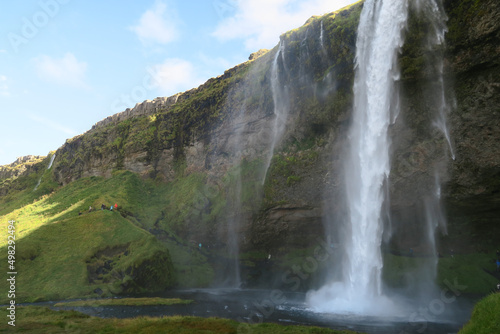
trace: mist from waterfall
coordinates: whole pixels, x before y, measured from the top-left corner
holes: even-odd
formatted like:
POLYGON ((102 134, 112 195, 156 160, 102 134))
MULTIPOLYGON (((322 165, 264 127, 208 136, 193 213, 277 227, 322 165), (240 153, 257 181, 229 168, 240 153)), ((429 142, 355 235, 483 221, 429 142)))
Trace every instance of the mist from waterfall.
POLYGON ((353 118, 349 134, 349 150, 345 167, 345 183, 348 215, 347 220, 347 231, 344 237, 345 257, 343 265, 343 281, 330 283, 319 290, 308 294, 308 302, 314 309, 323 312, 374 314, 397 312, 391 301, 382 294, 382 262, 381 247, 383 230, 382 211, 387 180, 390 172, 390 163, 388 130, 393 114, 397 114, 392 104, 396 81, 399 77, 397 65, 397 55, 404 42, 403 31, 407 24, 409 2, 404 0, 392 1, 367 0, 364 5, 359 23, 356 47, 353 118))

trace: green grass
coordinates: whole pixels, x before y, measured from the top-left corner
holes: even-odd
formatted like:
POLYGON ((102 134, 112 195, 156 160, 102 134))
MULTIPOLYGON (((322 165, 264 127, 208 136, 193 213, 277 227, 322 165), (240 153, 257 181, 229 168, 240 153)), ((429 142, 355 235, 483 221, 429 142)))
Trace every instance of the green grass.
POLYGON ((471 318, 467 324, 460 330, 459 334, 485 334, 500 333, 500 293, 494 293, 479 301, 475 306, 471 318))
MULTIPOLYGON (((134 225, 122 217, 117 213, 106 211, 90 213, 84 217, 78 216, 34 228, 33 222, 29 230, 19 233, 20 238, 16 239, 16 269, 18 273, 16 283, 17 288, 16 297, 18 302, 22 302, 52 299, 74 298, 82 296, 96 295, 92 292, 99 287, 105 294, 122 292, 121 284, 134 284, 132 277, 141 275, 136 272, 138 268, 147 269, 140 265, 146 261, 166 256, 168 261, 168 251, 153 236, 134 225), (124 251, 119 255, 109 258, 112 267, 107 276, 95 282, 89 282, 87 265, 98 252, 120 246, 124 251)), ((7 262, 3 255, 7 253, 4 246, 0 252, 1 261, 7 262)), ((169 269, 166 262, 164 277, 170 277, 169 269)), ((23 225, 23 221, 18 221, 17 226, 23 225)), ((101 257, 95 261, 103 261, 101 257)), ((6 284, 2 282, 2 287, 6 284)))
MULTIPOLYGON (((99 288, 106 296, 126 291, 137 292, 143 289, 157 290, 173 284, 174 279, 167 247, 135 223, 134 219, 127 219, 127 212, 137 211, 139 215, 142 213, 140 208, 148 198, 145 194, 152 188, 130 172, 120 172, 108 179, 96 177, 84 178, 60 188, 48 195, 44 195, 30 203, 0 216, 0 229, 7 230, 8 220, 16 220, 16 269, 19 273, 17 280, 19 289, 16 293, 19 302, 50 299, 73 298, 87 296, 97 296, 92 292, 99 288), (115 202, 119 204, 120 209, 125 211, 113 212, 107 210, 88 212, 88 206, 99 207, 102 202, 109 206, 115 202), (96 269, 106 266, 110 269, 95 276, 93 282, 89 280, 88 265, 96 269), (153 279, 159 282, 154 284, 153 279)), ((7 262, 6 238, 0 241, 0 261, 7 262)), ((148 210, 143 210, 145 219, 150 219, 148 210)), ((22 192, 16 193, 20 198, 24 196, 22 192)), ((7 283, 1 282, 2 287, 7 283)))
POLYGON ((193 302, 192 300, 185 300, 177 298, 165 298, 156 297, 152 298, 118 298, 98 299, 82 300, 76 301, 55 303, 54 307, 90 307, 113 306, 136 306, 159 305, 168 305, 189 304, 193 302))
POLYGON ((355 334, 350 331, 339 331, 316 327, 296 326, 285 326, 266 323, 251 325, 244 324, 231 320, 215 318, 183 317, 177 316, 156 318, 146 317, 140 317, 131 319, 99 318, 89 316, 73 311, 54 311, 47 308, 35 307, 18 307, 16 311, 16 327, 10 327, 5 320, 0 325, 0 332, 12 331, 26 333, 65 333, 69 332, 78 333, 125 333, 138 334, 173 333, 177 334, 190 333, 225 333, 229 334, 244 333, 260 334, 265 333, 272 333, 303 334, 310 333, 321 334, 355 334))

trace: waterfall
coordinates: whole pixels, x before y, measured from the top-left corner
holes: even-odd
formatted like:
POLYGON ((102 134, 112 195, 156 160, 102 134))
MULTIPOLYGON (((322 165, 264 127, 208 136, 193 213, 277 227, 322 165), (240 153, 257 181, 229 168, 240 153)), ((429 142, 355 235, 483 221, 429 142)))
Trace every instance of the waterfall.
POLYGON ((53 154, 50 161, 48 166, 47 169, 47 170, 51 168, 53 163, 56 156, 57 155, 53 154))
MULTIPOLYGON (((54 154, 53 154, 50 161, 48 166, 47 169, 48 171, 51 168, 54 161, 56 155, 54 154)), ((32 190, 35 191, 38 189, 38 188, 41 182, 43 175, 42 173, 42 175, 39 179, 34 189, 32 190)))
MULTIPOLYGON (((348 137, 349 145, 344 167, 346 198, 346 231, 343 239, 345 256, 342 266, 342 281, 329 283, 317 291, 309 292, 307 298, 309 305, 314 309, 321 312, 354 313, 368 315, 397 314, 405 311, 403 305, 387 299, 382 290, 382 271, 383 265, 381 248, 384 225, 384 209, 388 207, 388 182, 390 171, 390 140, 388 136, 389 125, 395 122, 399 111, 399 91, 395 83, 400 77, 397 61, 397 55, 404 42, 403 32, 407 26, 410 0, 366 0, 360 18, 356 46, 353 117, 348 137)), ((422 278, 428 286, 434 283, 438 256, 435 234, 438 227, 446 234, 446 222, 441 203, 441 176, 442 166, 435 164, 434 187, 424 199, 425 220, 422 225, 425 241, 430 247, 430 270, 422 267, 422 278)), ((436 59, 432 61, 435 69, 430 87, 434 92, 428 96, 437 96, 432 105, 436 108, 434 124, 444 135, 453 159, 455 155, 446 122, 446 114, 450 111, 445 92, 442 53, 436 53, 436 59)), ((413 3, 419 13, 428 20, 431 27, 427 36, 430 50, 438 49, 444 42, 446 16, 438 0, 417 0, 413 3)))
MULTIPOLYGON (((427 43, 428 55, 433 55, 429 62, 435 70, 433 71, 434 75, 431 80, 435 84, 431 86, 434 92, 429 92, 428 96, 434 96, 433 106, 436 110, 433 125, 440 130, 446 141, 452 159, 455 160, 455 155, 453 146, 449 132, 447 122, 447 115, 452 109, 447 101, 444 76, 444 59, 442 50, 445 43, 445 34, 447 30, 446 24, 447 18, 442 7, 441 0, 418 0, 415 4, 417 11, 421 16, 425 17, 429 20, 430 30, 427 36, 427 43)), ((424 199, 425 217, 427 224, 427 240, 430 246, 431 260, 428 265, 427 271, 429 280, 435 280, 437 276, 438 252, 436 240, 436 236, 438 228, 441 230, 442 234, 447 234, 447 223, 441 201, 441 179, 444 168, 436 165, 434 173, 434 192, 430 194, 424 199)), ((444 155, 447 149, 443 149, 444 155)))
POLYGON ((282 85, 280 80, 279 61, 280 55, 282 61, 283 67, 286 71, 284 53, 285 49, 284 42, 280 41, 279 47, 274 57, 271 67, 271 89, 274 107, 273 111, 274 115, 274 118, 272 122, 271 136, 269 152, 267 157, 263 176, 262 185, 265 182, 274 152, 276 146, 282 136, 284 131, 289 109, 289 101, 286 87, 282 85))
MULTIPOLYGON (((432 27, 433 33, 428 36, 428 48, 432 50, 443 46, 445 42, 445 34, 447 31, 446 23, 447 17, 438 2, 440 0, 418 0, 416 4, 417 10, 427 17, 430 18, 432 27)), ((447 142, 452 159, 455 160, 455 155, 447 124, 447 115, 451 109, 449 104, 447 103, 444 80, 444 58, 441 53, 440 56, 433 60, 435 64, 438 88, 437 115, 434 124, 443 134, 447 142)))
POLYGON ((239 253, 240 249, 239 244, 239 229, 241 225, 242 214, 241 195, 241 177, 240 172, 238 172, 233 194, 229 194, 228 199, 228 207, 231 207, 234 213, 227 218, 227 247, 229 257, 232 257, 232 264, 222 286, 239 288, 241 285, 241 281, 239 259, 239 253), (232 195, 235 197, 230 197, 232 195))
POLYGON ((408 14, 408 2, 400 1, 367 1, 362 13, 358 33, 356 63, 357 68, 354 87, 354 114, 350 132, 350 150, 345 171, 345 176, 351 233, 347 248, 348 259, 344 270, 348 295, 361 299, 381 296, 381 270, 383 265, 380 247, 382 239, 383 226, 381 218, 381 210, 385 196, 384 187, 390 172, 389 147, 390 143, 387 132, 391 119, 391 102, 394 90, 394 79, 399 76, 395 65, 399 49, 403 44, 402 32, 406 25, 408 14))
POLYGON ((353 118, 349 134, 349 151, 345 167, 346 197, 348 209, 347 225, 348 229, 344 244, 346 257, 343 267, 343 282, 333 283, 307 295, 309 304, 318 311, 375 314, 382 312, 391 312, 392 302, 382 294, 381 270, 383 265, 380 246, 382 241, 383 224, 381 214, 390 167, 388 128, 393 114, 397 114, 392 105, 395 81, 400 76, 396 65, 398 52, 403 44, 403 32, 407 23, 409 3, 404 0, 388 1, 366 0, 361 15, 356 44, 357 49, 356 53, 353 118))
POLYGON ((324 49, 324 34, 323 21, 321 21, 320 30, 320 34, 319 38, 321 49, 324 49))
MULTIPOLYGON (((242 217, 242 209, 241 196, 242 188, 241 171, 237 166, 234 176, 235 180, 227 190, 228 192, 226 196, 227 203, 227 207, 231 209, 232 214, 229 214, 226 219, 227 227, 227 249, 230 260, 230 266, 222 284, 225 287, 239 288, 241 285, 241 281, 239 257, 240 246, 239 233, 242 217)), ((234 143, 231 148, 234 159, 235 166, 242 163, 243 153, 245 146, 242 142, 241 138, 245 125, 243 120, 247 106, 244 103, 238 110, 235 117, 234 124, 234 143)), ((249 93, 245 89, 245 95, 249 93)))

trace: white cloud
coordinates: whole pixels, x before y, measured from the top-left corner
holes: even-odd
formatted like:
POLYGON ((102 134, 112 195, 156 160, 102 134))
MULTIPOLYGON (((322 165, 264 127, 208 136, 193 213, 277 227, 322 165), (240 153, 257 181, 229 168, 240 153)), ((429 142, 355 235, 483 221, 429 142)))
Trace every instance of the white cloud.
POLYGON ((10 96, 10 93, 9 88, 7 82, 8 80, 6 76, 2 75, 0 75, 0 96, 6 97, 10 96))
POLYGON ((7 51, 3 49, 0 49, 0 53, 7 53, 7 51))
POLYGON ((76 131, 72 129, 49 119, 30 113, 31 114, 28 114, 29 119, 30 119, 42 125, 52 128, 52 129, 66 134, 72 136, 76 135, 77 133, 76 131))
POLYGON ((165 3, 157 0, 152 8, 143 13, 137 25, 130 27, 130 30, 132 30, 144 44, 157 43, 162 44, 166 44, 173 41, 178 37, 177 20, 175 15, 171 9, 169 9, 165 3))
POLYGON ((153 70, 155 83, 160 93, 166 96, 172 95, 179 92, 185 91, 198 86, 205 81, 198 75, 192 62, 177 58, 168 58, 163 63, 153 66, 153 70))
POLYGON ((235 8, 233 15, 222 19, 213 34, 217 38, 223 41, 241 38, 245 39, 245 46, 248 50, 253 51, 263 48, 271 48, 278 43, 280 35, 285 32, 296 28, 304 24, 308 18, 314 15, 322 15, 326 13, 334 11, 356 1, 356 0, 256 0, 249 1, 244 0, 231 1, 235 8))
POLYGON ((89 88, 85 81, 85 75, 87 68, 87 63, 78 61, 72 53, 66 53, 63 57, 58 59, 45 55, 43 55, 33 59, 37 74, 43 79, 47 81, 87 89, 89 88))

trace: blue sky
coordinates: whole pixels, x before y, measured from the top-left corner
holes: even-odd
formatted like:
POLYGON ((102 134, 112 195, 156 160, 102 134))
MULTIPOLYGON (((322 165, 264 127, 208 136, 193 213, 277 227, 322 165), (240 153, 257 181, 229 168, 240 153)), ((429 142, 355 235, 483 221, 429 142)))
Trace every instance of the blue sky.
POLYGON ((61 146, 67 139, 89 130, 93 124, 106 117, 146 100, 161 96, 169 96, 198 86, 207 80, 248 59, 249 54, 263 48, 272 48, 278 43, 280 34, 300 26, 312 15, 321 15, 351 4, 354 0, 146 0, 32 0, 14 1, 0 0, 0 165, 11 163, 20 155, 45 155, 61 146))

